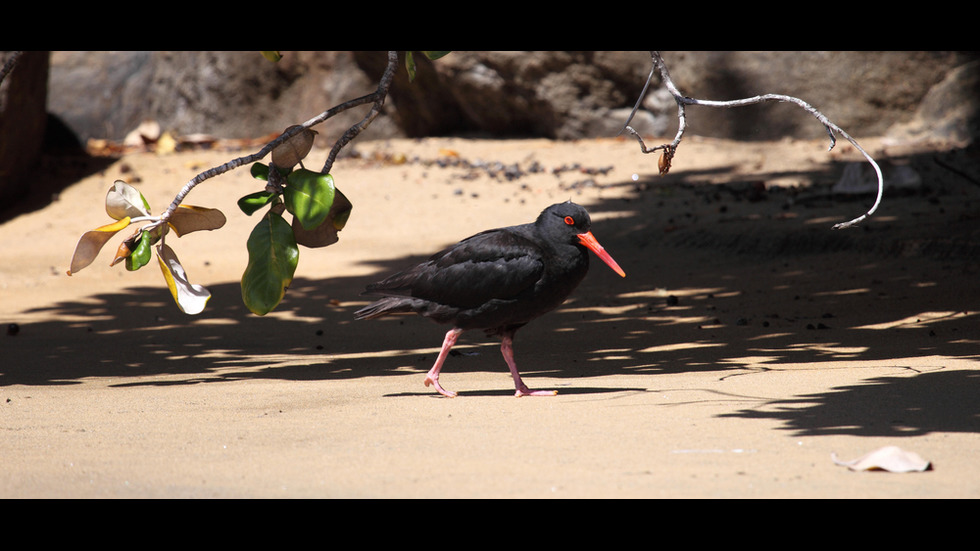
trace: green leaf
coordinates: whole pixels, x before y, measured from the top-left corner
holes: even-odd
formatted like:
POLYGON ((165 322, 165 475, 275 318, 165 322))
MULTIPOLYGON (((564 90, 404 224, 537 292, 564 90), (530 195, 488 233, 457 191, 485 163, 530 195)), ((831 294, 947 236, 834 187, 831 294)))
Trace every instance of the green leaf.
POLYGON ((249 216, 272 201, 276 194, 266 191, 260 191, 244 196, 238 200, 238 205, 241 210, 249 216))
POLYGON ((270 210, 253 229, 247 241, 249 261, 241 280, 242 296, 245 304, 254 314, 263 315, 273 310, 281 301, 288 286, 291 282, 298 262, 299 251, 290 225, 277 213, 270 210))
MULTIPOLYGON (((416 63, 414 59, 414 55, 412 51, 406 51, 405 60, 406 69, 409 77, 409 81, 413 82, 415 78, 417 70, 416 63)), ((421 53, 431 60, 436 60, 452 52, 450 51, 421 51, 421 53)))
POLYGON ((268 181, 268 172, 269 168, 266 164, 255 162, 250 168, 250 173, 252 177, 258 179, 268 181))
POLYGON ((143 231, 141 236, 131 254, 126 258, 125 263, 126 269, 130 271, 135 271, 144 266, 148 263, 151 257, 151 247, 153 238, 149 231, 143 231))
POLYGON ((452 51, 424 51, 422 52, 429 60, 435 60, 448 55, 452 51))
POLYGON ((338 232, 343 229, 350 215, 352 207, 351 203, 344 195, 340 189, 335 189, 335 197, 328 216, 320 225, 310 230, 304 229, 295 216, 292 223, 293 231, 298 244, 312 248, 325 247, 331 245, 339 240, 338 232))
POLYGON ((277 62, 283 57, 279 51, 260 51, 263 56, 268 60, 273 62, 277 62))
POLYGON ((406 51, 405 63, 409 78, 409 82, 413 82, 416 74, 416 65, 414 59, 413 53, 410 51, 406 51))
POLYGON ((287 179, 288 184, 284 191, 284 201, 287 211, 293 214, 300 222, 304 229, 311 230, 321 224, 327 217, 334 200, 335 192, 333 177, 304 169, 299 169, 289 174, 287 179))

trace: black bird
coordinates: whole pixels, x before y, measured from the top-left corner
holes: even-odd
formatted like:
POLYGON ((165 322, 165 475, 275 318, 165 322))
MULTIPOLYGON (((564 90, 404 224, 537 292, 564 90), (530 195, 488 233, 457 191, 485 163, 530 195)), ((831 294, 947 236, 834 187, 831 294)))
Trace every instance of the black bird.
POLYGON ((584 278, 589 266, 588 248, 624 278, 625 273, 590 233, 591 218, 584 208, 570 201, 549 206, 538 217, 535 222, 481 232, 443 250, 428 260, 368 286, 365 294, 384 297, 354 313, 355 319, 371 319, 390 314, 417 313, 440 323, 452 323, 453 327, 446 335, 439 355, 424 381, 426 386, 433 385, 438 392, 448 397, 455 397, 457 393, 443 389, 438 380, 445 358, 463 330, 482 329, 489 335, 500 335, 502 339, 501 351, 512 375, 518 397, 530 395, 556 395, 556 391, 531 391, 522 381, 514 360, 512 342, 517 329, 561 305, 584 278))

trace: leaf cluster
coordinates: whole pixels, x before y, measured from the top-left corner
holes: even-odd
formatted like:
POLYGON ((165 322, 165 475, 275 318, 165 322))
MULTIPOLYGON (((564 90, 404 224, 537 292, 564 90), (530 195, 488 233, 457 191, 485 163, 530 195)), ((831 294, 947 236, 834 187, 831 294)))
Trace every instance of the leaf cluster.
MULTIPOLYGON (((387 69, 380 79, 377 91, 335 106, 303 124, 291 126, 260 152, 230 161, 200 174, 185 185, 165 212, 157 216, 150 214, 150 205, 137 189, 120 180, 115 182, 106 197, 106 210, 113 222, 86 232, 77 243, 68 272, 70 276, 92 263, 106 244, 119 232, 133 224, 142 224, 136 231, 120 243, 110 266, 123 262, 127 270, 135 271, 149 263, 155 249, 165 281, 179 308, 189 314, 201 313, 210 297, 208 289, 190 282, 174 251, 164 242, 171 229, 179 237, 194 231, 218 229, 225 224, 225 216, 216 209, 183 205, 183 198, 200 182, 251 163, 252 177, 268 182, 264 190, 249 194, 239 199, 238 206, 248 216, 267 209, 251 232, 246 243, 249 257, 241 282, 243 301, 254 314, 263 315, 273 310, 282 300, 298 265, 300 245, 313 248, 328 246, 338 241, 338 232, 344 228, 353 206, 337 187, 329 173, 336 153, 377 117, 388 91, 398 60, 397 52, 389 51, 387 69), (374 106, 363 120, 353 126, 337 140, 320 174, 307 169, 301 163, 311 150, 317 133, 310 127, 342 111, 368 103, 374 106), (271 163, 256 162, 271 151, 271 163), (287 212, 293 216, 290 223, 283 216, 287 212)), ((416 74, 415 52, 406 52, 405 67, 412 81, 416 74)), ((432 61, 445 56, 449 51, 417 51, 432 61)), ((274 63, 283 56, 279 51, 261 51, 262 56, 274 63)))
POLYGON ((268 209, 253 229, 247 241, 249 260, 241 281, 243 301, 254 314, 263 315, 273 310, 282 300, 298 265, 299 245, 314 248, 328 246, 338 241, 337 233, 345 226, 353 206, 335 186, 333 176, 304 169, 288 170, 283 179, 283 170, 275 164, 254 163, 250 171, 254 178, 271 181, 265 190, 249 194, 238 200, 238 206, 246 215, 251 215, 268 206, 268 209), (285 222, 283 212, 292 214, 292 223, 285 222), (281 188, 271 182, 285 180, 281 188))
POLYGON ((197 231, 218 229, 225 224, 226 218, 218 209, 183 205, 179 206, 164 224, 160 223, 160 218, 150 215, 150 205, 140 191, 121 180, 117 180, 107 193, 105 202, 107 214, 116 221, 86 232, 80 237, 72 257, 68 275, 76 273, 94 262, 103 247, 119 232, 135 223, 149 222, 120 243, 110 266, 123 262, 128 271, 138 270, 150 262, 153 250, 156 250, 161 270, 173 297, 179 308, 185 313, 196 314, 202 312, 211 294, 205 287, 190 283, 185 271, 175 253, 164 241, 171 228, 178 237, 197 231))

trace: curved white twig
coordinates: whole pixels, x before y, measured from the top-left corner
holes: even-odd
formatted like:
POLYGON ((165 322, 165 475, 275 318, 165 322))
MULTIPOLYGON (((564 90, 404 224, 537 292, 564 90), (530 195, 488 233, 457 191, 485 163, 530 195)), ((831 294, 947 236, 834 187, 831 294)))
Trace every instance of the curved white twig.
POLYGON ((870 216, 877 210, 883 196, 883 175, 877 163, 853 138, 816 109, 801 99, 781 94, 764 94, 748 98, 726 101, 702 100, 683 96, 672 81, 665 63, 657 51, 651 51, 652 68, 644 87, 622 131, 628 131, 640 142, 642 153, 649 153, 661 149, 676 149, 680 142, 686 129, 685 105, 697 105, 711 107, 737 107, 771 101, 794 103, 815 117, 827 130, 831 143, 828 151, 832 150, 836 143, 835 132, 847 139, 866 159, 874 168, 878 181, 878 187, 876 199, 872 207, 864 214, 849 221, 834 225, 832 229, 842 229, 856 225, 870 216), (647 148, 641 137, 629 124, 642 102, 653 76, 658 70, 665 86, 677 103, 679 123, 678 130, 672 143, 647 148))

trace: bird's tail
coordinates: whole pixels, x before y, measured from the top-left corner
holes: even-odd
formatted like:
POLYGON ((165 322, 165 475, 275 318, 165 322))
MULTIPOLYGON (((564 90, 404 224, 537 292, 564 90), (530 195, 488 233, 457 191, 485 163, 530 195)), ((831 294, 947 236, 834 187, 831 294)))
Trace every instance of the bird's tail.
POLYGON ((402 297, 385 297, 361 309, 357 310, 354 314, 354 319, 358 320, 373 319, 387 315, 396 314, 412 313, 413 311, 402 297))

